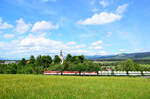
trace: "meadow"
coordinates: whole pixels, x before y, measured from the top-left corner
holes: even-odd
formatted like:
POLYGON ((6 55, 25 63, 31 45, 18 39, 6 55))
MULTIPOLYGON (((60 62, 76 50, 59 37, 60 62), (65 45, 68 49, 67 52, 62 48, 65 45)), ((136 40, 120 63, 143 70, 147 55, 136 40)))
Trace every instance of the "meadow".
POLYGON ((150 99, 150 79, 143 78, 137 77, 105 77, 77 76, 58 76, 40 75, 36 75, 12 74, 3 74, 1 75, 0 76, 0 99, 150 99))

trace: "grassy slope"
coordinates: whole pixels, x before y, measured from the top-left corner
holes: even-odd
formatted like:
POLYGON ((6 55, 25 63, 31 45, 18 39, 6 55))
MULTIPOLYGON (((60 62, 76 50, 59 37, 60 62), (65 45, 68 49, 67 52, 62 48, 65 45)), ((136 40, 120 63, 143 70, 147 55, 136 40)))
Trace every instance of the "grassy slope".
POLYGON ((99 98, 105 99, 109 98, 110 99, 129 99, 127 98, 134 99, 150 99, 150 79, 138 78, 118 77, 87 77, 63 76, 56 76, 36 75, 0 75, 0 99, 28 99, 50 99, 48 98, 58 99, 62 98, 69 99, 101 99, 99 98))

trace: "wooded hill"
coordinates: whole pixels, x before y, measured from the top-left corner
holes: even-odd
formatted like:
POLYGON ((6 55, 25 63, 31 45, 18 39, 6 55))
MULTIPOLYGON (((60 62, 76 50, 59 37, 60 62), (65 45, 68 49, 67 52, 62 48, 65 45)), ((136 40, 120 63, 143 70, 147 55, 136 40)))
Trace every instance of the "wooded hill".
POLYGON ((92 60, 97 60, 101 59, 99 60, 104 59, 118 59, 116 60, 121 59, 119 60, 126 59, 130 59, 128 58, 135 60, 139 60, 137 59, 142 60, 140 59, 145 60, 150 60, 150 52, 142 52, 140 53, 124 53, 116 55, 111 55, 101 56, 97 55, 93 56, 85 56, 87 59, 92 60))

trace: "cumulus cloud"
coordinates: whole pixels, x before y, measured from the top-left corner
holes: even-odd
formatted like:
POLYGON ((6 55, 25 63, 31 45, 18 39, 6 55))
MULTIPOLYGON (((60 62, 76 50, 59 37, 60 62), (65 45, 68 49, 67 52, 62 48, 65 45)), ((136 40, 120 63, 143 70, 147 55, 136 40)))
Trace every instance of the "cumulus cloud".
POLYGON ((72 41, 73 42, 68 42, 67 45, 76 45, 76 42, 72 41))
POLYGON ((128 6, 128 4, 122 4, 124 5, 120 5, 116 10, 116 11, 118 14, 122 14, 126 9, 128 6))
POLYGON ((51 25, 53 24, 49 21, 39 21, 41 22, 36 22, 33 26, 31 31, 34 32, 40 31, 44 31, 52 29, 58 29, 60 27, 57 25, 51 25))
POLYGON ((9 39, 10 38, 14 38, 16 36, 13 34, 6 34, 5 33, 4 38, 9 39))
MULTIPOLYGON (((129 4, 125 4, 118 6, 118 7, 115 12, 116 13, 112 13, 106 12, 105 11, 98 14, 96 13, 90 17, 84 20, 79 20, 78 23, 84 25, 101 25, 114 22, 115 21, 120 20, 122 18, 122 14, 126 9, 128 5, 129 4)), ((103 1, 102 5, 104 3, 105 4, 103 1)))
POLYGON ((78 23, 80 24, 87 25, 100 25, 113 22, 117 20, 119 20, 123 17, 120 15, 119 15, 112 13, 102 12, 98 14, 94 14, 91 18, 89 18, 83 21, 81 19, 78 23))
POLYGON ((123 49, 119 49, 120 52, 125 52, 127 50, 123 49))
POLYGON ((2 18, 0 16, 0 29, 4 29, 13 28, 13 25, 9 24, 6 22, 2 23, 2 18))
POLYGON ((59 53, 60 50, 62 50, 67 53, 69 53, 73 52, 75 54, 79 53, 79 49, 81 52, 81 50, 83 51, 82 47, 83 49, 85 46, 85 44, 78 44, 75 42, 70 42, 64 43, 60 41, 53 40, 48 38, 45 37, 47 36, 40 34, 42 35, 35 36, 31 34, 29 35, 24 38, 20 40, 17 40, 20 42, 16 42, 17 44, 16 48, 15 50, 11 50, 13 54, 16 53, 22 54, 26 54, 30 55, 36 53, 37 55, 42 54, 48 53, 49 54, 54 54, 52 53, 56 54, 59 53), (76 52, 78 53, 75 53, 76 52))
MULTIPOLYGON (((87 49, 85 44, 77 44, 77 43, 73 41, 64 43, 64 42, 53 40, 49 38, 48 38, 44 35, 33 35, 31 34, 23 38, 9 42, 1 42, 0 40, 0 47, 3 52, 1 55, 9 56, 19 55, 20 58, 25 57, 29 57, 30 55, 34 55, 36 56, 41 54, 42 55, 46 55, 48 54, 53 56, 54 55, 59 54, 59 51, 62 50, 65 55, 69 53, 71 53, 73 55, 82 55, 80 54, 89 55, 102 55, 106 54, 106 52, 102 50, 98 50, 102 48, 102 44, 103 42, 99 40, 100 41, 93 42, 90 46, 92 50, 88 49, 87 49), (98 51, 95 51, 96 50, 98 51)), ((8 57, 10 58, 12 57, 8 57)))
POLYGON ((103 0, 98 3, 103 6, 104 7, 105 7, 109 5, 109 3, 103 0))
POLYGON ((16 32, 23 34, 21 33, 23 33, 27 32, 30 28, 32 25, 30 24, 26 24, 23 19, 20 19, 15 22, 17 22, 16 29, 15 28, 16 32))
POLYGON ((99 40, 100 41, 93 42, 89 48, 92 49, 96 49, 97 50, 102 49, 102 47, 103 41, 99 40))
POLYGON ((36 36, 34 36, 30 34, 30 35, 23 39, 20 43, 21 46, 31 46, 29 47, 36 46, 43 46, 48 47, 48 46, 52 47, 56 47, 62 44, 61 42, 53 40, 46 38, 42 35, 36 36))

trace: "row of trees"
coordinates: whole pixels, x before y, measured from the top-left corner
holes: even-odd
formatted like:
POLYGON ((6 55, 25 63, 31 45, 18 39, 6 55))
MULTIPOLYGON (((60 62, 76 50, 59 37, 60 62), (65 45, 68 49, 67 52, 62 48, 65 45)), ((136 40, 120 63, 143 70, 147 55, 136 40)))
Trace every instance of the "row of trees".
MULTIPOLYGON (((24 59, 26 58, 22 58, 22 60, 17 63, 7 64, 0 64, 0 73, 14 73, 12 74, 20 73, 29 74, 33 73, 36 74, 43 73, 44 70, 49 67, 52 63, 52 61, 55 65, 57 62, 54 62, 58 59, 54 58, 54 60, 52 60, 51 56, 47 55, 48 56, 42 56, 40 55, 36 58, 32 55, 29 60, 24 59)), ((58 55, 54 56, 57 57, 58 57, 58 55)))
POLYGON ((61 59, 60 59, 58 55, 55 56, 53 60, 52 57, 48 55, 47 56, 43 56, 39 55, 36 59, 34 56, 31 56, 29 60, 25 60, 24 58, 16 64, 15 63, 9 64, 0 64, 0 73, 10 73, 14 74, 18 73, 29 74, 33 73, 36 74, 42 74, 44 70, 61 71, 95 71, 107 70, 108 67, 111 68, 112 71, 116 70, 123 71, 127 71, 128 74, 128 71, 150 71, 150 68, 143 67, 137 64, 132 60, 130 59, 123 61, 119 62, 118 65, 114 66, 105 66, 101 64, 94 63, 85 59, 83 55, 79 56, 73 56, 70 54, 68 54, 65 59, 64 62, 64 64, 60 64, 61 59))
MULTIPOLYGON (((36 74, 43 73, 44 70, 52 69, 55 70, 69 70, 70 66, 75 64, 77 65, 74 66, 78 66, 77 64, 80 64, 84 63, 85 59, 87 61, 84 57, 83 55, 79 56, 73 56, 70 54, 68 54, 67 57, 66 57, 63 65, 60 64, 61 60, 58 55, 55 55, 54 59, 52 59, 52 57, 48 55, 46 56, 42 56, 40 55, 36 58, 32 55, 29 60, 24 59, 26 58, 22 58, 22 60, 20 60, 16 65, 15 63, 9 64, 0 64, 0 73, 14 73, 12 74, 20 73, 29 74, 33 73, 36 74), (56 67, 59 67, 63 69, 59 69, 56 67)), ((76 69, 71 69, 74 70, 76 69)))

